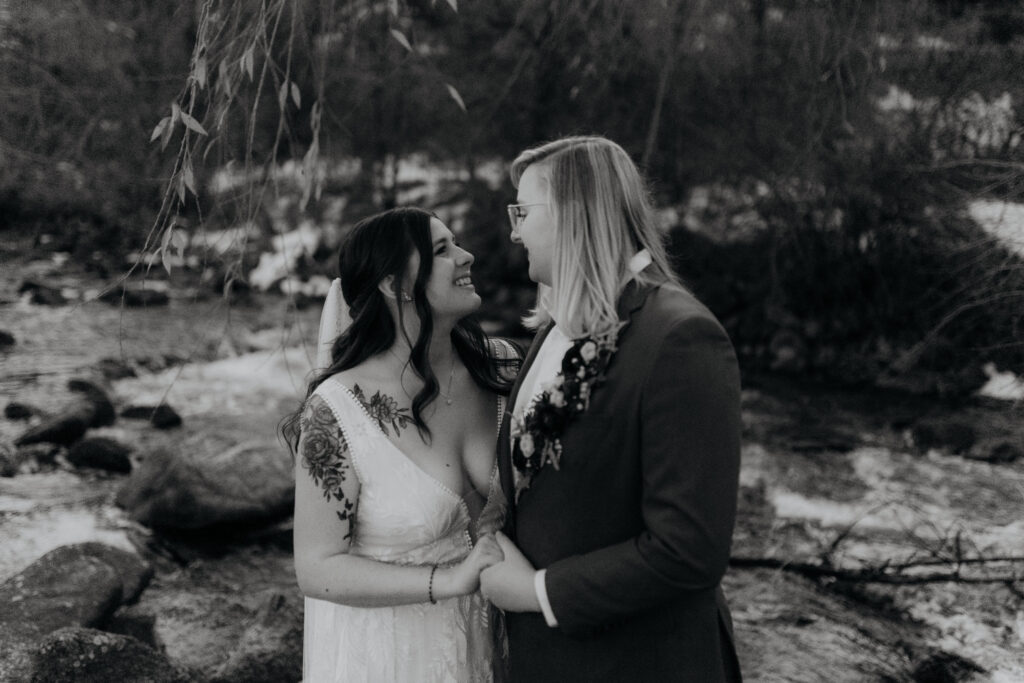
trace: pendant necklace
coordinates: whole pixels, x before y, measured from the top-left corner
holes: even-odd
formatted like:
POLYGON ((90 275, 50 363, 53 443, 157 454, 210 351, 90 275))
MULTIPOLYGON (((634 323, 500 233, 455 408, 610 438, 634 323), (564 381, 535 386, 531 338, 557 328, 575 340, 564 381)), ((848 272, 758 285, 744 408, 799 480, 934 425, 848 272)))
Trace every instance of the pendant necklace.
POLYGON ((446 405, 451 406, 453 402, 453 399, 451 395, 454 370, 454 360, 455 352, 453 348, 447 388, 447 393, 440 392, 440 388, 438 391, 445 400, 446 405))
MULTIPOLYGON (((454 372, 455 351, 453 347, 452 352, 450 368, 447 386, 447 393, 441 391, 439 385, 438 390, 438 394, 445 400, 445 404, 449 406, 453 405, 452 387, 454 372)), ((388 352, 401 362, 401 358, 389 347, 388 352)))

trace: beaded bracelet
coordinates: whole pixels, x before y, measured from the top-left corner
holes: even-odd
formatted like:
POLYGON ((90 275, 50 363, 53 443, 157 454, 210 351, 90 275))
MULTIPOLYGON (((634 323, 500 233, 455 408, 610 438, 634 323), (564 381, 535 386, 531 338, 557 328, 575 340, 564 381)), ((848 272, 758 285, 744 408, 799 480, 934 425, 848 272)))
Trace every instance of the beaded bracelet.
POLYGON ((433 594, 433 586, 434 576, 438 568, 438 564, 434 564, 431 569, 428 585, 428 596, 430 604, 437 604, 433 594))

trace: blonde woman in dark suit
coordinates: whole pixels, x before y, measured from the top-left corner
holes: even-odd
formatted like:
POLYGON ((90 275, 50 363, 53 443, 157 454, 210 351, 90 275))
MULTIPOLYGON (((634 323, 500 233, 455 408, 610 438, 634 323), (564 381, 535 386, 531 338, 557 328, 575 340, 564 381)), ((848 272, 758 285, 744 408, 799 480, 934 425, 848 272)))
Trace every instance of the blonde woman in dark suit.
POLYGON ((527 248, 530 278, 540 285, 540 304, 529 320, 539 330, 509 398, 509 414, 499 434, 498 455, 502 486, 510 506, 504 534, 498 536, 505 560, 482 571, 481 590, 506 613, 511 681, 740 681, 730 616, 719 583, 727 567, 736 508, 740 445, 739 373, 731 342, 714 316, 681 285, 669 267, 641 175, 628 155, 616 144, 601 137, 571 137, 525 151, 511 165, 518 198, 509 208, 513 241, 527 248))

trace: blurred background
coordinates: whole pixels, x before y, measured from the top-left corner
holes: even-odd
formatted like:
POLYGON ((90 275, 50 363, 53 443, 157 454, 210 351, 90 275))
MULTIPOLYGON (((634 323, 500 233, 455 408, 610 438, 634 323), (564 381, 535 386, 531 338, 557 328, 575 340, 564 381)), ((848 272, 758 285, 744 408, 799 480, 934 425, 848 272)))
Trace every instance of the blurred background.
POLYGON ((477 258, 473 270, 486 330, 529 342, 519 319, 535 300, 522 249, 509 244, 505 205, 516 198, 506 169, 519 150, 562 135, 596 133, 620 142, 645 170, 678 273, 724 324, 736 346, 744 376, 744 474, 731 585, 743 665, 750 680, 1024 680, 1023 519, 1024 222, 1024 6, 1001 0, 487 0, 295 0, 160 2, 153 0, 0 0, 0 389, 6 401, 0 428, 0 581, 30 570, 45 553, 99 540, 150 564, 151 587, 66 625, 79 631, 16 631, 0 673, 58 665, 95 627, 164 655, 177 676, 223 680, 287 680, 293 676, 297 605, 288 562, 290 467, 272 428, 303 396, 319 314, 338 245, 354 222, 385 207, 414 204, 436 211, 477 258), (27 645, 49 634, 44 654, 27 645))

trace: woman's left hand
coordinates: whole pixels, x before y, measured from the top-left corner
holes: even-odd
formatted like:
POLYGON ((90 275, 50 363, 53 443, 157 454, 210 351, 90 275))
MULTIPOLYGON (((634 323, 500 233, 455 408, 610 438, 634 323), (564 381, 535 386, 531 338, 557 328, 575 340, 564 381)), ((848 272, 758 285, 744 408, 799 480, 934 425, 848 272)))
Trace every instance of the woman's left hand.
POLYGON ((483 570, 480 576, 481 591, 494 605, 504 610, 519 612, 541 611, 534 587, 535 569, 510 539, 500 532, 496 532, 496 539, 504 555, 504 560, 483 570))

